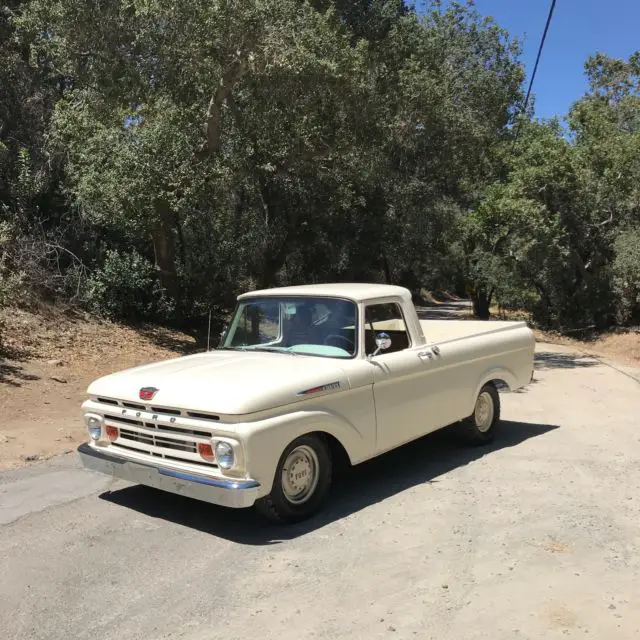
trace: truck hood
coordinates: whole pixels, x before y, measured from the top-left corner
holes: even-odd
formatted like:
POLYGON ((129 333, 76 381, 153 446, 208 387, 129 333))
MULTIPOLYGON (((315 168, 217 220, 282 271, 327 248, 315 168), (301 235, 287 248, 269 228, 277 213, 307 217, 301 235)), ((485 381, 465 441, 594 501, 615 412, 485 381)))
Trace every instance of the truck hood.
POLYGON ((349 388, 348 376, 336 359, 286 354, 243 351, 213 351, 142 366, 108 375, 93 382, 87 390, 89 395, 161 407, 176 408, 219 414, 237 415, 248 414, 297 402, 306 398, 349 388), (158 389, 151 401, 140 401, 139 392, 142 387, 154 387, 158 389))

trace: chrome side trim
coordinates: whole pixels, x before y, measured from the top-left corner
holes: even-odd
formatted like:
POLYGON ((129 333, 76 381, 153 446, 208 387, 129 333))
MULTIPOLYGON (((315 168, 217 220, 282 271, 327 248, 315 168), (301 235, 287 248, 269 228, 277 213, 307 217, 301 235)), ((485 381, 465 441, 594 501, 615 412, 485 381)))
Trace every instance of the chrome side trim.
POLYGON ((341 388, 341 381, 336 381, 334 382, 328 383, 297 392, 296 395, 299 396, 304 396, 311 395, 317 393, 337 390, 341 388))

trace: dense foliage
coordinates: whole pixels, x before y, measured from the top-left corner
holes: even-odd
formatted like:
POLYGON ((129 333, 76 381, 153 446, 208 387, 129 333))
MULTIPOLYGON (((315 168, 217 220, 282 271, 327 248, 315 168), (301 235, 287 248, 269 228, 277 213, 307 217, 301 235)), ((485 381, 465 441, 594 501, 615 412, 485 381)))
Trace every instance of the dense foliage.
POLYGON ((540 122, 521 114, 523 73, 517 44, 492 21, 479 16, 470 5, 431 3, 420 16, 403 0, 111 0, 80 2, 73 0, 4 1, 0 8, 0 306, 28 294, 70 301, 113 319, 198 322, 210 311, 227 310, 240 290, 299 282, 374 280, 472 295, 477 314, 486 317, 491 303, 531 310, 538 323, 563 329, 637 322, 640 311, 640 96, 639 92, 640 54, 622 62, 597 54, 586 63, 592 89, 573 106, 564 129, 558 121, 540 122))

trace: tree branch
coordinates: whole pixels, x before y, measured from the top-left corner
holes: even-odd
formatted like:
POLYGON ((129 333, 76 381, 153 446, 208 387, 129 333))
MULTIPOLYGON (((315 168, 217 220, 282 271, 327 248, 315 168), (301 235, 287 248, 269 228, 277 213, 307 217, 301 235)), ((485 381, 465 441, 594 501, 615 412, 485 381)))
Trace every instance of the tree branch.
POLYGON ((239 55, 229 66, 220 79, 218 86, 211 98, 208 106, 206 118, 207 138, 200 151, 203 154, 213 156, 218 152, 220 147, 222 110, 223 106, 229 97, 234 84, 244 75, 248 66, 248 57, 244 59, 239 55))
POLYGON ((611 212, 609 218, 601 222, 597 223, 596 223, 592 226, 596 227, 601 227, 606 225, 612 222, 613 220, 613 212, 611 212))

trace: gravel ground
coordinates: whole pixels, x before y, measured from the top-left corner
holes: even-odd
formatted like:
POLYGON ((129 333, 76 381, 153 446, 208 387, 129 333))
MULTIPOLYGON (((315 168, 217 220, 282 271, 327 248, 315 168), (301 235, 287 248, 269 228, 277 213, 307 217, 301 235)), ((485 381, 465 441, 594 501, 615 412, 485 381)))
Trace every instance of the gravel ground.
POLYGON ((640 388, 633 369, 618 370, 560 347, 538 346, 536 382, 521 393, 502 395, 504 423, 495 444, 487 448, 463 449, 445 430, 356 468, 340 482, 325 513, 307 523, 285 528, 266 524, 251 511, 229 511, 80 471, 75 455, 60 456, 30 467, 0 473, 0 628, 5 639, 188 639, 410 638, 457 639, 558 638, 637 639, 640 635, 640 388))

